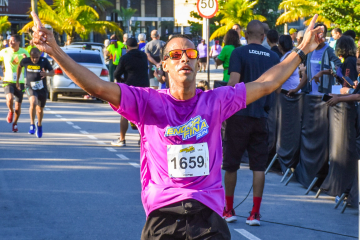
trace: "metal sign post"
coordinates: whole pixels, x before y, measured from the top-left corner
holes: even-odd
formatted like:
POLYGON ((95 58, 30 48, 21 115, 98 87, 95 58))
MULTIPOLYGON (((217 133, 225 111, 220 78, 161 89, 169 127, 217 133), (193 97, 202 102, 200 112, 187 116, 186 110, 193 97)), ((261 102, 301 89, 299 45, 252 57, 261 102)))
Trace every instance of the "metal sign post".
POLYGON ((207 73, 208 83, 210 87, 210 55, 209 57, 210 49, 210 45, 209 41, 210 35, 210 23, 209 19, 213 17, 217 13, 218 9, 218 1, 216 0, 198 0, 197 3, 197 9, 200 16, 207 19, 206 21, 206 25, 207 26, 203 26, 204 29, 206 27, 207 31, 206 32, 207 55, 207 73))

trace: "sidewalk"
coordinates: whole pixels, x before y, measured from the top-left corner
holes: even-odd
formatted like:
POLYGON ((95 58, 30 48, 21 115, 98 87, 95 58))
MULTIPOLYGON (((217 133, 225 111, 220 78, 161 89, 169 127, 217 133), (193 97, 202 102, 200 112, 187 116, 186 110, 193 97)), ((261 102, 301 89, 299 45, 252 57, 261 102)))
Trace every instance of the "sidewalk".
MULTIPOLYGON (((210 86, 211 90, 213 87, 213 83, 215 80, 220 81, 222 81, 223 77, 223 69, 222 65, 217 67, 219 68, 217 69, 216 70, 215 65, 213 59, 210 59, 210 86)), ((196 77, 196 81, 197 83, 202 80, 208 81, 208 73, 202 72, 198 72, 196 77)))

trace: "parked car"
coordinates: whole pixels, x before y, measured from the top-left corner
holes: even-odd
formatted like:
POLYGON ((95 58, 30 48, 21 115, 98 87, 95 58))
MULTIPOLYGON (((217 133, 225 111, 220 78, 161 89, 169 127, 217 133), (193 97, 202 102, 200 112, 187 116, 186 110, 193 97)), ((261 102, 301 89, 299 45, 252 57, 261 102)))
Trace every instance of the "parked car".
MULTIPOLYGON (((96 50, 85 50, 78 48, 72 48, 62 47, 63 51, 71 57, 75 61, 79 64, 85 67, 91 71, 101 79, 105 81, 109 81, 109 73, 104 61, 103 54, 96 50)), ((49 97, 51 101, 58 101, 58 94, 62 94, 64 96, 77 96, 86 95, 87 93, 73 82, 65 73, 56 62, 53 61, 54 77, 47 77, 47 84, 49 92, 49 97)))
POLYGON ((83 46, 81 47, 86 46, 88 48, 95 46, 97 46, 103 48, 105 47, 103 43, 93 42, 72 42, 71 44, 66 47, 73 46, 77 45, 79 46, 83 46))

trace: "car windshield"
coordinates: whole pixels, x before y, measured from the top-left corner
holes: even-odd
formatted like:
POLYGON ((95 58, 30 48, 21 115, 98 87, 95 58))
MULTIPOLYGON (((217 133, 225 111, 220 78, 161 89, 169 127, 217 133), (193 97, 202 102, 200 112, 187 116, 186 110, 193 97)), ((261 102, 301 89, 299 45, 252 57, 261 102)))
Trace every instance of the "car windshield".
POLYGON ((99 54, 93 54, 75 53, 68 53, 69 56, 75 61, 79 63, 89 63, 102 64, 102 62, 101 58, 99 54))

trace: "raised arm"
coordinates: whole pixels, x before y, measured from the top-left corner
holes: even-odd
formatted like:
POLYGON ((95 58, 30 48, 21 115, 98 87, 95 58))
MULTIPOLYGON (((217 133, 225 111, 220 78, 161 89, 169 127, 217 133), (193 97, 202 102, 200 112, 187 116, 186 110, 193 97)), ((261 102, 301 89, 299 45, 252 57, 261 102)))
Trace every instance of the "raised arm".
MULTIPOLYGON (((246 90, 247 94, 246 99, 246 103, 247 105, 273 92, 281 86, 290 76, 299 65, 301 61, 300 57, 294 52, 291 52, 285 60, 268 70, 255 81, 246 84, 246 90)), ((315 23, 318 15, 316 14, 313 18, 304 36, 304 41, 297 47, 300 49, 306 54, 313 51, 322 41, 318 34, 322 34, 323 30, 323 27, 319 27, 314 30, 315 23)))
POLYGON ((70 79, 87 92, 92 95, 107 101, 117 108, 119 107, 121 94, 120 88, 114 83, 103 81, 88 69, 78 64, 73 60, 65 53, 62 50, 57 44, 54 37, 53 33, 45 28, 43 26, 40 20, 36 14, 33 11, 31 14, 34 20, 33 35, 33 41, 36 46, 39 50, 47 53, 55 60, 70 79))

